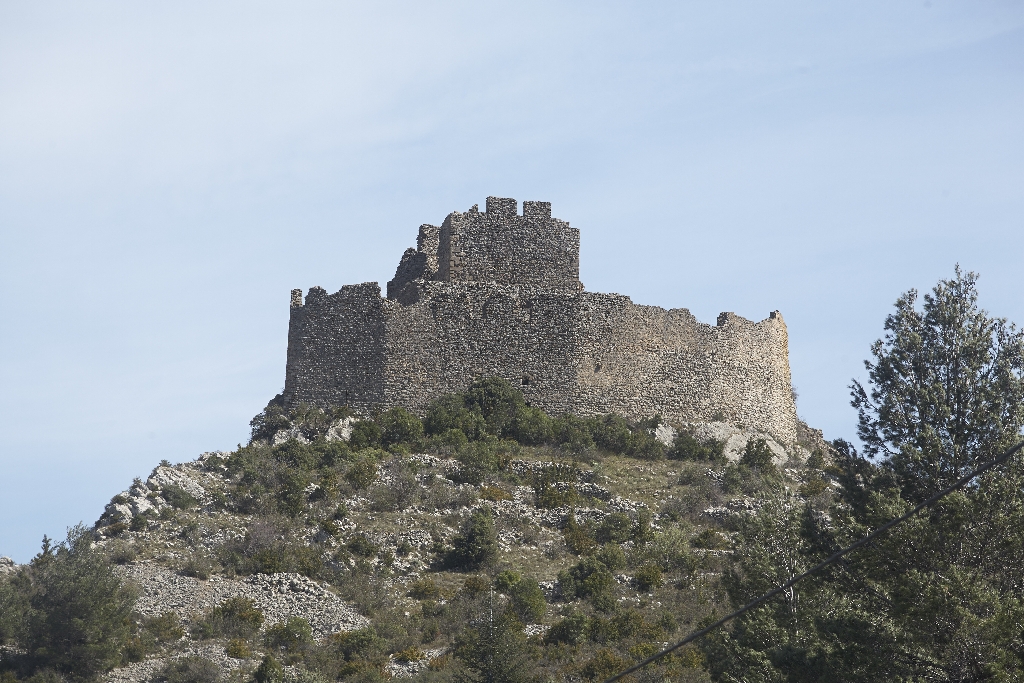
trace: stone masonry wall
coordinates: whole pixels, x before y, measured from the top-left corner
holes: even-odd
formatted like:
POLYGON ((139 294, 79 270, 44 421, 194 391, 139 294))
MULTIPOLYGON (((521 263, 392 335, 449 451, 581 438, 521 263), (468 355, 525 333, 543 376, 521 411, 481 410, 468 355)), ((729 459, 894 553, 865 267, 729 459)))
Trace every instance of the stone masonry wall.
POLYGON ((416 300, 405 304, 390 302, 386 316, 385 403, 422 411, 435 396, 464 390, 476 377, 501 376, 522 390, 528 402, 556 414, 574 410, 578 345, 576 341, 578 322, 577 296, 553 293, 533 288, 486 283, 419 282, 416 300))
POLYGON ((486 212, 480 213, 475 206, 465 213, 453 212, 445 220, 440 229, 437 259, 438 274, 436 279, 449 282, 492 282, 540 287, 550 291, 571 294, 580 291, 579 274, 579 232, 564 221, 551 218, 550 202, 523 202, 523 215, 517 215, 517 200, 487 197, 486 212))
POLYGON ((517 216, 515 200, 488 198, 487 212, 451 213, 441 227, 421 226, 416 249, 406 251, 384 300, 376 283, 347 286, 332 295, 313 287, 303 305, 301 292, 293 293, 285 393, 285 404, 348 405, 365 413, 399 404, 420 413, 438 395, 464 390, 477 376, 501 376, 520 388, 529 402, 555 415, 564 412, 588 415, 616 412, 638 420, 657 414, 672 422, 703 422, 722 419, 770 434, 786 444, 795 442, 797 421, 791 389, 786 326, 777 311, 758 324, 724 312, 715 326, 700 323, 686 310, 637 305, 623 295, 584 293, 578 279, 578 232, 550 216, 550 204, 524 201, 524 216, 517 216))
POLYGON ((379 285, 373 282, 346 286, 331 296, 320 287, 311 288, 303 305, 300 291, 297 298, 293 293, 290 320, 284 398, 286 405, 296 405, 301 402, 322 406, 347 405, 364 412, 375 410, 384 401, 384 304, 379 285))
POLYGON ((634 304, 627 296, 608 294, 585 293, 581 295, 580 347, 578 371, 579 401, 575 410, 581 414, 600 414, 612 412, 637 417, 659 414, 669 421, 692 422, 726 421, 770 433, 785 444, 795 442, 797 417, 792 393, 788 354, 788 334, 780 313, 774 311, 768 319, 755 323, 730 313, 720 314, 717 325, 702 324, 686 309, 665 309, 634 304))

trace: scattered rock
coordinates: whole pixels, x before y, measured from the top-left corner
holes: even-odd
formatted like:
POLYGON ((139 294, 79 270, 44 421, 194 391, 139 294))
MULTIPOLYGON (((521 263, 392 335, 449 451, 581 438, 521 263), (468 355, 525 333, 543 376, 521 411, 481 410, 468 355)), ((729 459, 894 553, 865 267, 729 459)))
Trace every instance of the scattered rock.
POLYGON ((135 608, 143 616, 154 616, 173 611, 181 618, 188 620, 195 618, 229 598, 244 597, 251 599, 264 612, 266 627, 299 615, 309 621, 316 640, 337 632, 363 627, 367 620, 325 586, 302 575, 289 573, 271 574, 256 574, 241 580, 212 576, 206 581, 180 575, 166 568, 152 565, 128 565, 117 570, 140 586, 140 595, 135 608))
POLYGON ((18 569, 18 565, 9 557, 4 556, 0 558, 0 576, 3 576, 7 574, 16 572, 18 569))
POLYGON ((698 423, 690 425, 694 435, 700 441, 714 440, 724 442, 724 455, 731 462, 736 462, 740 460, 748 442, 753 439, 764 439, 774 456, 773 460, 777 466, 789 460, 789 454, 784 446, 767 434, 745 430, 737 426, 722 422, 710 422, 708 423, 698 423))

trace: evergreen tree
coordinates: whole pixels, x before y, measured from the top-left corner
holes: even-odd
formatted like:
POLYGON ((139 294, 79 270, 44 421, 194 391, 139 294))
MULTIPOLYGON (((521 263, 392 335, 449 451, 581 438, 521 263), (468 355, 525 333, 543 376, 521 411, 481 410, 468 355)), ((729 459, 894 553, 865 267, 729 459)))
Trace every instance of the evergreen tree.
POLYGON ((896 301, 896 311, 885 319, 886 336, 872 345, 873 361, 865 361, 871 384, 870 392, 855 380, 850 389, 859 415, 858 432, 870 456, 884 458, 898 476, 905 496, 919 501, 942 489, 1016 441, 1024 423, 1024 335, 1004 319, 991 317, 977 306, 976 273, 963 274, 957 266, 955 279, 941 281, 924 299, 921 311, 916 308, 917 292, 911 289, 896 301))
POLYGON ((492 592, 485 613, 478 615, 456 639, 454 653, 467 669, 457 677, 458 683, 524 683, 530 679, 530 663, 527 651, 527 645, 521 622, 513 616, 511 611, 503 610, 493 604, 494 597, 492 592))

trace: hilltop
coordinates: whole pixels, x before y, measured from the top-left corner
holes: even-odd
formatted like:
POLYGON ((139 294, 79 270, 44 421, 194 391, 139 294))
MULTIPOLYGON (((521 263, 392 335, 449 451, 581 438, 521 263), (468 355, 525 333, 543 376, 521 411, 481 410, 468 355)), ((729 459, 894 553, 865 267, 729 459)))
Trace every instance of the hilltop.
MULTIPOLYGON (((253 441, 231 453, 208 453, 183 464, 164 463, 111 500, 93 531, 98 546, 111 556, 118 576, 140 588, 133 615, 139 634, 129 661, 109 674, 108 681, 175 680, 175 662, 235 680, 248 680, 270 654, 290 679, 311 681, 395 677, 447 680, 471 664, 481 631, 499 621, 503 640, 516 644, 536 676, 596 680, 682 634, 724 604, 718 578, 729 562, 731 536, 740 520, 765 506, 812 499, 823 511, 831 498, 820 433, 802 428, 802 443, 788 450, 768 437, 719 422, 698 425, 634 424, 612 416, 600 419, 552 418, 525 406, 506 383, 483 381, 466 394, 438 399, 423 421, 398 408, 366 420, 342 410, 269 408, 253 421, 253 441)), ((689 650, 667 661, 658 672, 682 680, 708 680, 700 651, 689 650)))

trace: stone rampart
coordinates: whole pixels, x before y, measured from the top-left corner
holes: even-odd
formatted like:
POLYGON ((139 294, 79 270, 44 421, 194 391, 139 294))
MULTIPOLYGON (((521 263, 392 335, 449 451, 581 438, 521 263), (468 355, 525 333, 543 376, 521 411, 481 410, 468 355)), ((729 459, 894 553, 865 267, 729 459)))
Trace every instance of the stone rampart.
POLYGON ((701 323, 687 310, 638 305, 623 295, 583 292, 578 277, 579 232, 551 216, 549 203, 524 202, 524 216, 517 215, 515 200, 488 198, 486 212, 451 213, 440 227, 421 225, 416 249, 407 250, 384 299, 376 282, 347 286, 332 295, 315 286, 303 302, 301 292, 293 292, 285 392, 285 404, 348 405, 365 413, 399 404, 420 413, 435 396, 463 390, 478 376, 501 376, 520 388, 529 402, 551 413, 598 414, 613 412, 639 419, 658 414, 670 422, 728 421, 770 434, 786 444, 795 442, 797 421, 791 389, 786 326, 778 312, 758 323, 724 312, 714 326, 701 323))

